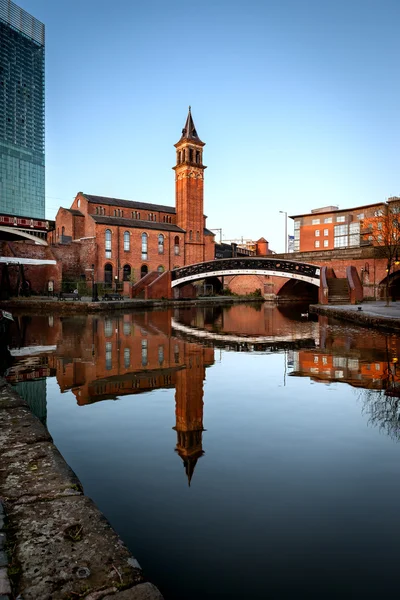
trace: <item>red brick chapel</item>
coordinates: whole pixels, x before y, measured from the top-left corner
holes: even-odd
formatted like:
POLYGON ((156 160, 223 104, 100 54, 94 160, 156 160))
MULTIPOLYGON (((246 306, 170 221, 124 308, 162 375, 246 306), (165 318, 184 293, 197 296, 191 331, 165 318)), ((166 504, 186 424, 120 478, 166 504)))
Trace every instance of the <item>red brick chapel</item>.
POLYGON ((162 272, 186 265, 213 259, 215 254, 214 234, 206 228, 206 217, 203 212, 204 175, 203 154, 204 143, 199 139, 190 108, 181 137, 175 145, 176 151, 175 180, 176 198, 175 207, 93 195, 79 192, 69 209, 60 207, 57 214, 53 242, 64 254, 61 248, 67 246, 65 254, 77 257, 63 264, 63 276, 85 276, 94 264, 95 281, 111 283, 115 281, 137 281, 147 274, 155 271, 162 272))

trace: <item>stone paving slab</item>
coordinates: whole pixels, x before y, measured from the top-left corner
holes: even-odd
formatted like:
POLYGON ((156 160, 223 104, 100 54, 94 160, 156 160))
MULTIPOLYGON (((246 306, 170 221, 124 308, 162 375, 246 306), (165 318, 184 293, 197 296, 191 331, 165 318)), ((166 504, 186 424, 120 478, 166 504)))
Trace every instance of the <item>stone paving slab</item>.
MULTIPOLYGON (((51 442, 40 442, 32 445, 21 445, 7 449, 2 452, 0 467, 0 487, 3 496, 7 501, 24 503, 53 498, 60 496, 73 495, 78 495, 82 493, 82 489, 79 479, 66 463, 56 447, 51 442)), ((0 525, 2 518, 0 515, 0 525)))
POLYGON ((24 400, 7 385, 4 380, 0 379, 0 410, 4 408, 11 408, 22 407, 29 408, 27 402, 24 400))
POLYGON ((90 499, 82 496, 57 499, 49 502, 13 506, 10 513, 10 521, 18 521, 18 529, 15 535, 17 560, 21 565, 20 591, 24 600, 63 600, 71 595, 113 587, 117 589, 121 586, 133 586, 143 582, 142 570, 132 567, 132 556, 101 513, 90 499))
POLYGON ((32 415, 28 408, 21 407, 14 408, 5 408, 0 410, 0 450, 1 454, 5 451, 23 445, 41 442, 51 442, 52 439, 49 433, 38 419, 32 415))

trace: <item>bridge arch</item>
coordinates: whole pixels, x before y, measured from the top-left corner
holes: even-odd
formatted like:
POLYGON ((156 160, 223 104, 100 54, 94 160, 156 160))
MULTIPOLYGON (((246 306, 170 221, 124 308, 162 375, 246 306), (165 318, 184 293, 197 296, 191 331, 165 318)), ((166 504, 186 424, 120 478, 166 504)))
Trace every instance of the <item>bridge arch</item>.
POLYGON ((44 246, 48 246, 47 241, 32 234, 27 233, 27 232, 14 227, 0 226, 0 232, 3 232, 7 234, 11 234, 12 238, 6 238, 9 239, 15 239, 15 236, 25 238, 35 242, 36 244, 44 246))
POLYGON ((171 272, 171 288, 211 277, 222 277, 228 275, 266 275, 296 280, 310 284, 319 288, 320 284, 320 266, 275 258, 245 258, 241 258, 218 259, 186 266, 175 269, 171 272))

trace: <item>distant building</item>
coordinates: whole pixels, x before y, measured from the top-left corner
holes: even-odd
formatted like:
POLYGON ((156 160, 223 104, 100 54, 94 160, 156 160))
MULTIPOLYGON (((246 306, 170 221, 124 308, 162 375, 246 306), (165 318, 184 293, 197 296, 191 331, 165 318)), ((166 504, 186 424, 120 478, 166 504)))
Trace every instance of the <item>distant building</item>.
POLYGON ((28 218, 45 219, 45 75, 45 37, 44 25, 28 13, 9 0, 0 0, 0 184, 0 210, 4 213, 16 216, 28 215, 28 218))
POLYGON ((386 214, 388 205, 385 201, 374 204, 366 205, 340 210, 336 205, 313 210, 309 213, 301 214, 288 217, 294 220, 294 252, 329 250, 356 247, 367 244, 372 241, 362 232, 362 222, 367 219, 377 218, 386 214))
POLYGON ((249 239, 242 239, 244 238, 229 240, 225 240, 219 244, 216 244, 215 258, 226 258, 240 256, 265 256, 275 253, 269 249, 269 242, 263 237, 256 241, 249 239))

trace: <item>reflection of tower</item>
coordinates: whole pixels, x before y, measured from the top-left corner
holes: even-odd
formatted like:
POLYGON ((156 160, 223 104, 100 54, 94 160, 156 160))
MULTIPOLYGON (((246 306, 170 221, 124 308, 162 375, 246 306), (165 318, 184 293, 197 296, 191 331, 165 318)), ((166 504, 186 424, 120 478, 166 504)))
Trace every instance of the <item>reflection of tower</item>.
POLYGON ((183 461, 189 485, 191 481, 197 461, 204 453, 202 447, 203 417, 203 382, 205 375, 203 348, 196 347, 190 344, 185 346, 186 369, 180 370, 177 374, 175 399, 176 403, 176 424, 174 428, 177 432, 177 442, 176 451, 183 461))

